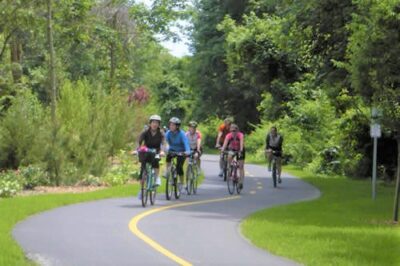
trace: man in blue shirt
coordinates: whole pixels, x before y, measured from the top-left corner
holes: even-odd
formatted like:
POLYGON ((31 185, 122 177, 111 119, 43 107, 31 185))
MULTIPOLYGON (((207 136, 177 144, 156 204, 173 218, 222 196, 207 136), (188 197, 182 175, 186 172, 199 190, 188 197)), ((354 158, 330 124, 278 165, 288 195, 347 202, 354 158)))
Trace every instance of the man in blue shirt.
POLYGON ((180 178, 180 181, 183 186, 184 182, 184 177, 183 166, 186 159, 186 156, 190 155, 190 148, 188 140, 184 131, 180 129, 181 122, 179 118, 173 116, 169 121, 169 131, 166 132, 165 138, 167 142, 168 146, 168 154, 166 158, 167 166, 166 172, 168 175, 171 164, 172 157, 170 153, 182 153, 183 156, 177 156, 177 173, 180 178))

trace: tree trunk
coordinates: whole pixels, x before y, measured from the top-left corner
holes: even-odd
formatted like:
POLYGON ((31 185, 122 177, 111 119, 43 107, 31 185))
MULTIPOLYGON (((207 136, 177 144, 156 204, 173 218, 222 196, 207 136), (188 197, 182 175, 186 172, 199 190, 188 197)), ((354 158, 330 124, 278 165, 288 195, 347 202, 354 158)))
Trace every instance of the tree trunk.
POLYGON ((50 87, 49 92, 51 99, 51 115, 53 128, 52 129, 52 152, 50 169, 52 169, 54 177, 54 180, 57 186, 60 185, 60 180, 59 169, 60 163, 56 155, 55 155, 57 135, 56 107, 57 93, 56 83, 55 60, 55 56, 53 36, 52 19, 52 0, 47 0, 47 28, 48 46, 50 58, 49 65, 49 71, 50 87))
POLYGON ((56 100, 57 96, 56 85, 55 61, 54 43, 53 40, 52 17, 52 0, 47 0, 47 7, 48 11, 47 18, 47 29, 48 45, 50 58, 49 67, 50 90, 51 106, 51 111, 52 121, 55 122, 56 100))
POLYGON ((11 38, 10 45, 10 58, 12 65, 12 74, 14 82, 15 83, 20 83, 21 81, 22 74, 21 67, 22 51, 22 47, 18 33, 13 35, 11 38))
MULTIPOLYGON (((115 74, 116 64, 116 53, 115 55, 116 47, 115 39, 112 39, 110 45, 110 81, 111 87, 114 87, 115 74)), ((117 12, 113 15, 112 22, 112 27, 115 31, 117 23, 117 18, 118 12, 117 12)))
POLYGON ((399 204, 400 186, 400 134, 396 136, 398 152, 397 157, 397 172, 395 193, 394 210, 394 216, 393 218, 395 222, 398 222, 399 204))

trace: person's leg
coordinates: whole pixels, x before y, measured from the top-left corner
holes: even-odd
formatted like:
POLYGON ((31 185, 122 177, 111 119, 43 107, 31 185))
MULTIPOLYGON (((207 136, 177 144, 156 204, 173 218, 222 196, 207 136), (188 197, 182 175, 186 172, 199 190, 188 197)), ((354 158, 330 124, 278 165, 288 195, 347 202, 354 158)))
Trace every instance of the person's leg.
POLYGON ((167 154, 166 161, 166 166, 164 174, 164 177, 167 178, 169 174, 171 166, 172 156, 171 158, 170 154, 167 154))
POLYGON ((238 160, 239 170, 239 177, 240 175, 239 183, 242 184, 243 184, 244 180, 244 172, 245 174, 244 167, 244 160, 238 160))
POLYGON ((243 188, 243 185, 245 173, 244 166, 245 154, 245 150, 243 150, 238 158, 238 162, 240 171, 240 182, 239 180, 241 188, 243 188))
POLYGON ((181 184, 184 185, 185 181, 184 183, 184 175, 183 166, 186 159, 187 158, 183 156, 179 156, 177 159, 177 173, 180 179, 181 184))
POLYGON ((280 156, 277 156, 276 160, 277 170, 278 182, 281 183, 281 176, 282 164, 281 162, 282 160, 280 156))
POLYGON ((155 159, 154 158, 152 165, 152 166, 154 170, 154 174, 155 174, 154 178, 156 185, 160 186, 161 184, 161 180, 159 176, 159 160, 155 159))
POLYGON ((266 151, 268 166, 268 171, 271 171, 272 153, 272 149, 271 151, 270 149, 266 151))
POLYGON ((220 158, 219 163, 220 169, 219 176, 221 177, 223 176, 224 162, 224 155, 222 151, 220 154, 220 158))
POLYGON ((194 157, 197 163, 197 167, 199 171, 200 169, 200 165, 201 167, 200 160, 200 154, 197 150, 194 154, 194 157))

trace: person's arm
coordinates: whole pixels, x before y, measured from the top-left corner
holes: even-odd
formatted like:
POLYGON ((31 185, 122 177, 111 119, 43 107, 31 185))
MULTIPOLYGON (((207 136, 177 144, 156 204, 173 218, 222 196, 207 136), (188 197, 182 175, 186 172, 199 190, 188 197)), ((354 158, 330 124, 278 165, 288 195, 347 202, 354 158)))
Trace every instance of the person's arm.
POLYGON ((160 153, 168 152, 167 151, 166 149, 167 147, 165 134, 162 130, 161 133, 162 137, 160 147, 160 153))
POLYGON ((197 145, 197 151, 200 152, 201 146, 202 137, 200 132, 198 132, 197 145))
POLYGON ((216 141, 216 145, 214 146, 219 147, 220 140, 222 136, 223 132, 219 130, 218 133, 218 135, 216 141))
POLYGON ((167 131, 165 135, 165 152, 168 152, 169 150, 169 145, 170 145, 169 141, 169 137, 170 131, 167 131))
POLYGON ((265 147, 266 150, 270 149, 269 143, 270 141, 270 136, 271 135, 267 134, 266 139, 266 149, 265 147))
POLYGON ((243 152, 244 148, 244 134, 242 134, 240 140, 240 152, 243 152))
POLYGON ((144 138, 146 131, 143 131, 139 136, 137 146, 138 144, 137 148, 139 148, 142 144, 144 142, 144 138))
POLYGON ((222 152, 225 151, 225 150, 227 146, 229 137, 230 137, 229 134, 225 137, 225 139, 223 145, 221 149, 222 152))
POLYGON ((279 147, 280 151, 282 151, 283 141, 283 137, 284 136, 280 135, 279 147))
POLYGON ((186 135, 182 130, 180 134, 184 144, 185 152, 185 153, 189 155, 190 153, 190 147, 188 139, 186 136, 186 135))

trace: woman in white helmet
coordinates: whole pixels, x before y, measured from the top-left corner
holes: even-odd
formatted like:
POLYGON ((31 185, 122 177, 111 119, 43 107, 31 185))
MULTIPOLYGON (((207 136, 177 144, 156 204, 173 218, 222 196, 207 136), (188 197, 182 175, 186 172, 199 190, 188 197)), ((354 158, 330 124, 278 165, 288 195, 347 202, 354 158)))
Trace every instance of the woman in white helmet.
MULTIPOLYGON (((157 153, 161 156, 165 155, 161 147, 165 147, 165 136, 163 132, 160 127, 161 121, 161 117, 158 115, 152 115, 149 119, 149 127, 142 132, 139 137, 138 142, 139 147, 145 146, 150 149, 155 149, 157 153)), ((155 171, 156 184, 159 185, 161 184, 161 180, 159 177, 159 160, 155 160, 155 154, 150 153, 146 153, 145 162, 150 162, 155 171)))

